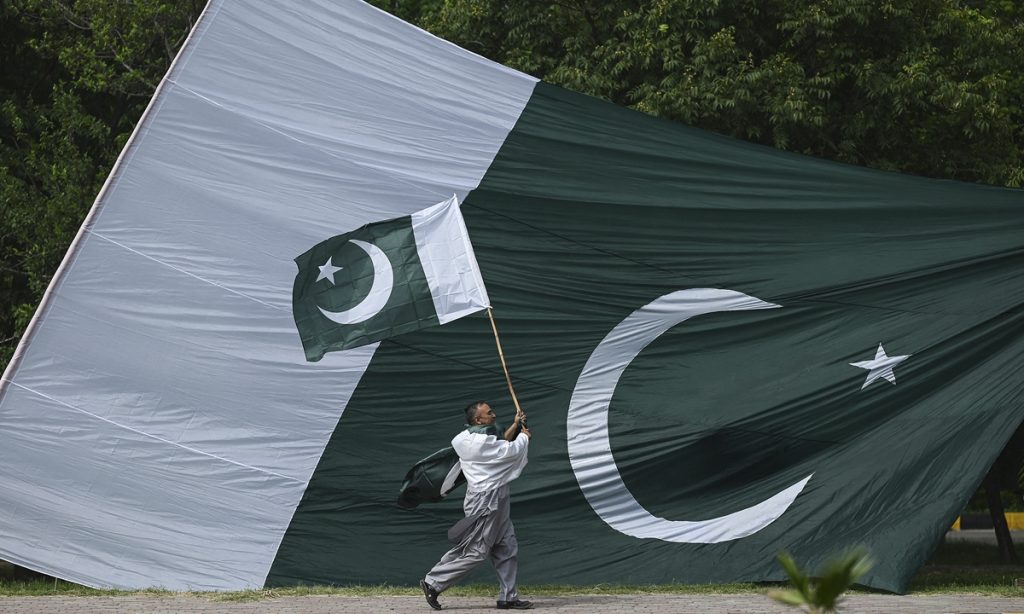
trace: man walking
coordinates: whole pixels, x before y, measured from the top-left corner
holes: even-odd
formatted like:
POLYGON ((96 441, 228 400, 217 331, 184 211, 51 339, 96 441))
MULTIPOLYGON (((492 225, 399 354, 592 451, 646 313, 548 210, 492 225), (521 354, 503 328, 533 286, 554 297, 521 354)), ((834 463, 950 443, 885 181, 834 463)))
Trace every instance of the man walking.
POLYGON ((457 545, 446 553, 420 583, 428 603, 434 610, 441 610, 438 595, 465 576, 486 559, 490 559, 499 579, 500 591, 497 603, 497 609, 530 609, 533 603, 519 599, 516 585, 518 545, 510 517, 510 482, 518 477, 527 463, 527 456, 531 433, 524 425, 525 414, 518 412, 512 424, 500 437, 495 424, 496 415, 486 402, 478 401, 469 405, 466 410, 467 428, 452 439, 452 445, 460 459, 461 468, 468 484, 464 502, 465 517, 449 530, 448 539, 457 545))

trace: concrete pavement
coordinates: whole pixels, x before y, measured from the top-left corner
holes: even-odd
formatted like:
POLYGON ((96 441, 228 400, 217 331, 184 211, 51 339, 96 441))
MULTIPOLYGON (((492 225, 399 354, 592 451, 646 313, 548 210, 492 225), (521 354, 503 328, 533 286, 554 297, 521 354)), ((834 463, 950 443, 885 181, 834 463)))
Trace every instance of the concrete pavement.
MULTIPOLYGON (((433 612, 421 597, 401 596, 373 597, 319 596, 271 598, 248 602, 219 602, 204 596, 174 595, 161 596, 134 595, 110 597, 0 597, 0 612, 7 614, 97 614, 124 613, 167 614, 324 614, 331 613, 376 614, 382 612, 427 614, 433 612)), ((720 595, 592 595, 534 598, 536 611, 580 614, 687 613, 715 614, 748 613, 795 614, 798 610, 778 605, 762 594, 720 595)), ((1024 612, 1024 590, 1020 598, 994 597, 971 595, 939 595, 905 596, 870 594, 850 595, 841 610, 844 614, 861 613, 884 614, 1024 612)), ((441 597, 446 610, 462 613, 495 612, 493 600, 477 597, 441 597)))

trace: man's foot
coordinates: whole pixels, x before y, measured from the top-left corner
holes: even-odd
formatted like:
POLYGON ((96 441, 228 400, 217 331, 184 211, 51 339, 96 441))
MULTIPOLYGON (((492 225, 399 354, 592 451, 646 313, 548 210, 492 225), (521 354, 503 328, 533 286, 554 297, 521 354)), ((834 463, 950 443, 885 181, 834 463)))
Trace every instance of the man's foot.
POLYGON ((513 601, 497 601, 497 609, 515 609, 519 610, 532 609, 533 605, 532 602, 517 599, 513 601))
POLYGON ((433 610, 441 610, 442 608, 438 601, 439 593, 430 586, 425 580, 421 580, 419 584, 425 596, 427 602, 433 610))

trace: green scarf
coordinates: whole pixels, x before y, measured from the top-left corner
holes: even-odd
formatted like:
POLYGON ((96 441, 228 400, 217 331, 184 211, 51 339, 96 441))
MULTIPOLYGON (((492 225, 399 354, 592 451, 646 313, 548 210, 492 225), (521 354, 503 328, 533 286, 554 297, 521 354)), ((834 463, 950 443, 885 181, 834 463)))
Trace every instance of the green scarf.
POLYGON ((493 435, 501 440, 504 431, 497 423, 490 425, 465 425, 467 430, 472 433, 480 433, 488 435, 493 435))

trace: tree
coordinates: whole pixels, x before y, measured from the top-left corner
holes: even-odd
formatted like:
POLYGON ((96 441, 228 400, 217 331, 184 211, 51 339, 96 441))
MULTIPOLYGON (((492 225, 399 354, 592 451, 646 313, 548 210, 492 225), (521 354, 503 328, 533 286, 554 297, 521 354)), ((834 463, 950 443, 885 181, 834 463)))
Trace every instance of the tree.
POLYGON ((990 468, 982 483, 981 488, 975 497, 983 491, 993 524, 1001 559, 1005 562, 1016 562, 1018 558, 1005 515, 1002 495, 1008 490, 1019 501, 1024 492, 1024 424, 1022 422, 990 468))
POLYGON ((423 24, 435 33, 490 58, 551 82, 666 118, 775 147, 870 167, 929 176, 1014 186, 1024 185, 1024 79, 1017 68, 1024 51, 1024 24, 994 2, 975 8, 952 0, 910 0, 898 3, 861 0, 659 0, 655 2, 580 0, 506 2, 497 0, 448 0, 438 9, 423 16, 423 24))

